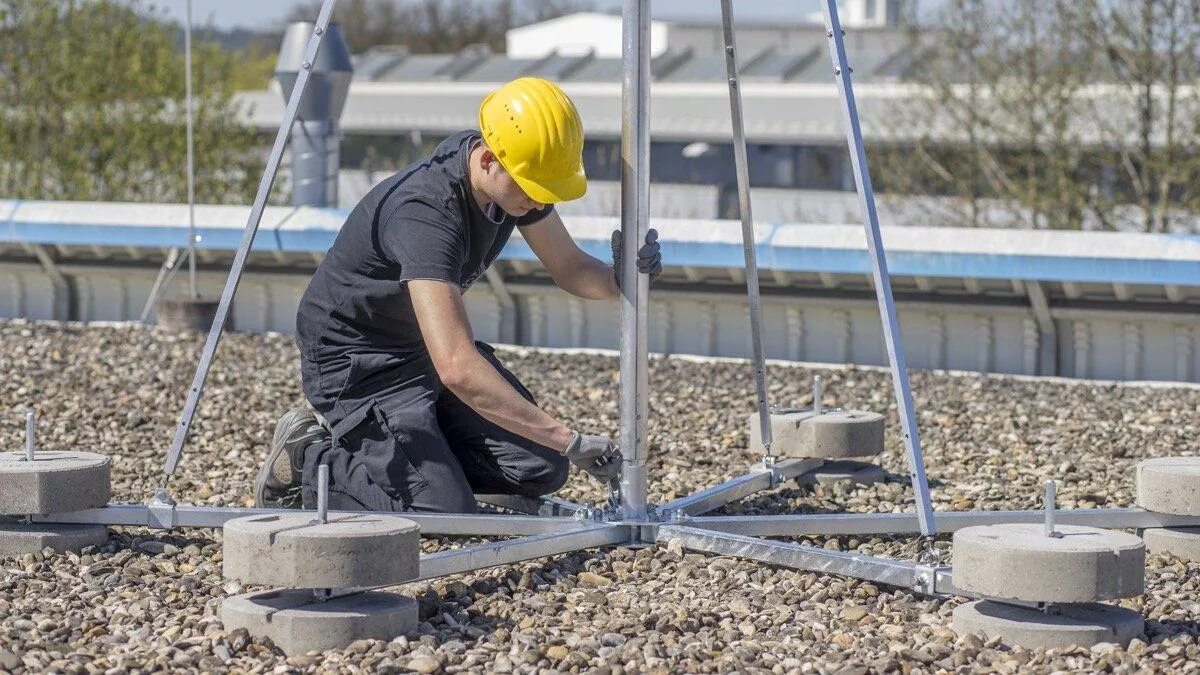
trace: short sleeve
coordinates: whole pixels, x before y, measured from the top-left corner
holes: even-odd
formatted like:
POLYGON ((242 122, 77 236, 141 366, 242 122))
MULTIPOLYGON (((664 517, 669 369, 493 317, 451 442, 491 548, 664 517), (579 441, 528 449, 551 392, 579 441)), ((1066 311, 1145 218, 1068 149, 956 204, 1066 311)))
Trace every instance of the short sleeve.
POLYGON ((551 204, 541 209, 531 211, 516 219, 516 226, 522 226, 537 223, 554 211, 554 205, 551 204))
POLYGON ((461 271, 466 255, 466 245, 463 225, 442 210, 423 202, 409 200, 382 212, 379 221, 379 243, 385 255, 400 267, 399 280, 434 279, 460 284, 461 271))

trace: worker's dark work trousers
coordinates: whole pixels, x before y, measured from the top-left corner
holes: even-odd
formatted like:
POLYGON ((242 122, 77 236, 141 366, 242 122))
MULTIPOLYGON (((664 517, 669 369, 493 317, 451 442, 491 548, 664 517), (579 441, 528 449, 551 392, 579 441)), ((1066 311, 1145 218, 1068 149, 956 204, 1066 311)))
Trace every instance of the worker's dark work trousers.
MULTIPOLYGON (((302 496, 305 507, 313 508, 319 464, 330 466, 330 509, 476 513, 475 493, 501 493, 536 497, 557 491, 566 481, 570 465, 563 454, 507 431, 480 416, 441 384, 428 353, 424 349, 401 353, 301 354, 304 395, 330 425, 333 439, 312 444, 305 450, 302 496)), ((496 358, 490 345, 477 341, 478 352, 529 401, 534 402, 532 395, 496 358)))

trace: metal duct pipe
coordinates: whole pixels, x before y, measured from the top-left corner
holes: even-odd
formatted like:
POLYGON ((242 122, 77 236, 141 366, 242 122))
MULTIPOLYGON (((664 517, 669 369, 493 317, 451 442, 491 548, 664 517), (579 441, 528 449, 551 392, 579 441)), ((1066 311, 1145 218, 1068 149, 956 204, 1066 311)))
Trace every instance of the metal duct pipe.
MULTIPOLYGON (((314 63, 308 65, 311 69, 310 82, 298 109, 296 125, 291 136, 293 206, 337 207, 337 180, 340 161, 340 129, 338 123, 345 105, 353 72, 349 49, 337 24, 329 26, 314 63)), ((295 22, 288 26, 282 42, 276 72, 285 100, 290 97, 298 75, 305 68, 304 49, 313 31, 312 22, 295 22)))

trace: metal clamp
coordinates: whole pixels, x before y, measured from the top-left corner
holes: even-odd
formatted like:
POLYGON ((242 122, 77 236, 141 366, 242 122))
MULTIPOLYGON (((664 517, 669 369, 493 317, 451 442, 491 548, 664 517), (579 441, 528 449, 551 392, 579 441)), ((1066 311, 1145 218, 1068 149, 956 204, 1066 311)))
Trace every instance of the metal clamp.
POLYGON ((147 526, 156 529, 170 529, 177 525, 176 502, 163 486, 155 490, 154 497, 148 505, 147 516, 147 526))

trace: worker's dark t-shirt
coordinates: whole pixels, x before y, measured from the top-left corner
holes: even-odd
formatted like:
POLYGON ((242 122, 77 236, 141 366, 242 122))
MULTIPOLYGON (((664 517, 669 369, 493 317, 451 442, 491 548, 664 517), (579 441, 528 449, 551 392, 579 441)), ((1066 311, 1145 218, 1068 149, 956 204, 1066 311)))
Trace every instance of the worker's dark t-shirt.
POLYGON ((552 205, 518 218, 505 213, 493 203, 486 214, 471 195, 467 170, 470 151, 481 138, 477 131, 463 131, 448 138, 438 146, 432 156, 414 164, 373 188, 351 212, 324 260, 319 265, 300 302, 297 317, 297 339, 305 353, 408 350, 424 346, 405 281, 416 279, 434 279, 454 283, 464 291, 492 264, 516 226, 537 223, 553 209, 552 205))

